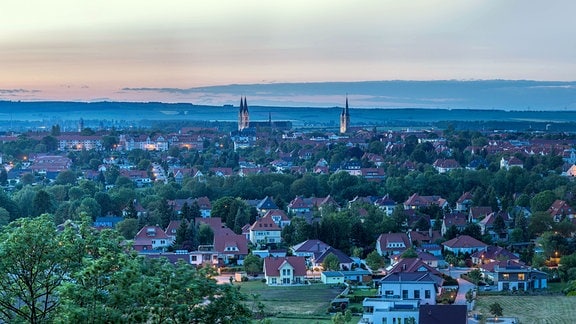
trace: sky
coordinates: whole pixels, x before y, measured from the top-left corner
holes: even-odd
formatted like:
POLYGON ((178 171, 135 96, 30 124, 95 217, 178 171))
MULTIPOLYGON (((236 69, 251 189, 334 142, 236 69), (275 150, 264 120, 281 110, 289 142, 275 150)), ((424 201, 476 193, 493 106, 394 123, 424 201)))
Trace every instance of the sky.
MULTIPOLYGON (((576 73, 576 0, 533 1, 529 0, 355 0, 242 0, 97 0, 24 0, 0 2, 0 100, 54 100, 97 101, 106 100, 184 102, 203 104, 237 103, 238 93, 204 93, 193 88, 237 84, 267 84, 299 82, 402 80, 468 80, 485 79, 574 81, 576 73), (160 91, 169 88, 177 91, 160 91)), ((340 98, 346 94, 334 93, 329 100, 301 96, 300 101, 321 105, 332 103, 335 95, 340 98)), ((259 103, 258 95, 250 97, 252 103, 259 103)))

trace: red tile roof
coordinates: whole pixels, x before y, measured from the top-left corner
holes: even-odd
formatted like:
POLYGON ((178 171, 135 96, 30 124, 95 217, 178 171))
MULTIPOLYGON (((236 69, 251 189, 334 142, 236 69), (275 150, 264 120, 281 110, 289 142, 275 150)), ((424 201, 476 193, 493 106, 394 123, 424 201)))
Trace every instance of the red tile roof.
POLYGON ((452 248, 475 248, 479 247, 483 248, 488 246, 488 245, 474 238, 467 235, 461 235, 457 237, 443 243, 443 245, 452 248))
POLYGON ((294 276, 305 276, 306 272, 305 257, 289 256, 284 258, 270 257, 264 258, 264 265, 265 275, 273 277, 280 276, 280 270, 285 263, 290 264, 294 269, 294 276))

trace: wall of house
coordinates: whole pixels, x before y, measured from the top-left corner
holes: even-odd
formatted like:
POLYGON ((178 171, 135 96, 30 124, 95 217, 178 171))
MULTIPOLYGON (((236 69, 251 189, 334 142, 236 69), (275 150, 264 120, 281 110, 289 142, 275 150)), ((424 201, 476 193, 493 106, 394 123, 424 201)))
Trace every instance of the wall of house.
POLYGON ((379 292, 381 296, 398 296, 403 299, 418 299, 423 304, 436 305, 436 294, 434 282, 381 282, 381 284, 379 292))

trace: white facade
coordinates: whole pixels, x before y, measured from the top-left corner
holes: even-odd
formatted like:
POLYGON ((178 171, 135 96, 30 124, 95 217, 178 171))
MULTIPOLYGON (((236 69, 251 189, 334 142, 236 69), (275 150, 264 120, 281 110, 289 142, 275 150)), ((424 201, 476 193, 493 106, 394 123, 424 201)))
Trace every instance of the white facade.
POLYGON ((379 294, 384 298, 388 298, 417 299, 423 304, 436 305, 436 294, 435 283, 432 281, 426 281, 422 282, 418 281, 393 281, 389 282, 385 281, 381 281, 379 290, 379 294))
POLYGON ((419 309, 420 301, 416 299, 383 298, 366 298, 363 302, 363 316, 359 323, 374 324, 414 324, 418 323, 419 317, 419 309))

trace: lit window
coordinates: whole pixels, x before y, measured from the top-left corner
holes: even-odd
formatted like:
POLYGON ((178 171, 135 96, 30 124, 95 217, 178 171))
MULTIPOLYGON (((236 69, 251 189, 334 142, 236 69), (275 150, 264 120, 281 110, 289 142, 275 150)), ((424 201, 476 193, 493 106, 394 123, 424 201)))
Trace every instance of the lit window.
POLYGON ((523 280, 521 281, 525 280, 525 275, 524 273, 520 273, 519 275, 518 273, 518 280, 523 280))

